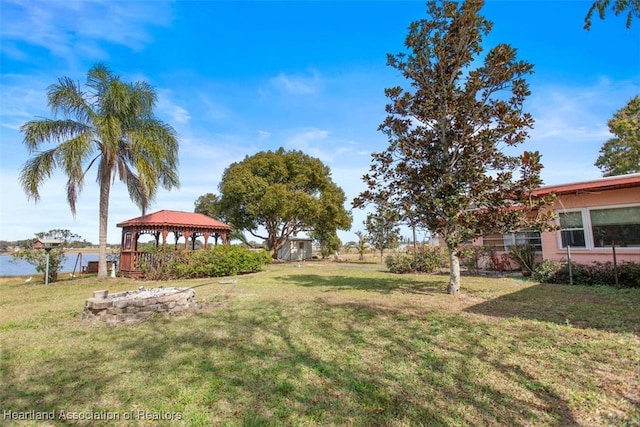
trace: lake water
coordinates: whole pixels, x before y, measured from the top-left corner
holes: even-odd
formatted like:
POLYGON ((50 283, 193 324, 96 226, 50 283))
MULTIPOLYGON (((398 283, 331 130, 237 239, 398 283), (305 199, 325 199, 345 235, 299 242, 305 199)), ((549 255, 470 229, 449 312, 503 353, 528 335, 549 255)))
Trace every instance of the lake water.
MULTIPOLYGON (((36 275, 44 275, 44 273, 38 273, 33 265, 21 260, 14 260, 11 255, 4 254, 0 254, 0 276, 13 276, 36 275)), ((77 261, 76 273, 82 271, 81 266, 86 266, 89 261, 98 261, 98 254, 94 253, 82 254, 81 264, 77 253, 70 253, 66 255, 66 259, 60 272, 73 272, 73 271, 77 261)))

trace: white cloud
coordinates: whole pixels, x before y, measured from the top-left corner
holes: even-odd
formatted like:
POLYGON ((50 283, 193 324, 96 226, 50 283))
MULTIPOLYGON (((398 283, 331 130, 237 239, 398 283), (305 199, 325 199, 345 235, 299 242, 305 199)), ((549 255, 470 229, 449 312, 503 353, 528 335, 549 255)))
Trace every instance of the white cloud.
POLYGON ((172 115, 175 121, 179 123, 184 124, 188 122, 191 118, 187 110, 181 107, 177 106, 175 106, 172 111, 172 115))
POLYGON ((307 128, 305 129, 295 129, 286 139, 286 147, 290 149, 300 150, 309 155, 318 158, 324 162, 329 162, 334 158, 333 153, 333 146, 332 141, 328 140, 330 133, 328 130, 323 130, 315 128, 307 128))
MULTIPOLYGON (((172 91, 164 89, 157 89, 158 101, 157 100, 156 110, 157 114, 170 124, 173 126, 176 123, 182 125, 186 124, 191 120, 191 116, 188 110, 181 105, 180 102, 174 100, 172 91)), ((139 78, 135 81, 144 81, 147 79, 139 78)))
POLYGON ((318 72, 312 70, 310 75, 288 75, 282 72, 270 80, 270 84, 285 93, 297 95, 313 95, 319 92, 322 84, 322 80, 318 72))
POLYGON ((211 97, 207 94, 201 92, 197 95, 201 103, 199 117, 201 120, 220 121, 227 119, 231 116, 231 113, 227 107, 222 104, 211 99, 211 97))
POLYGON ((303 148, 308 146, 312 142, 326 139, 330 132, 326 130, 323 130, 314 128, 310 128, 299 131, 292 135, 288 140, 289 144, 297 148, 303 148))
POLYGON ((2 89, 0 92, 0 126, 11 130, 18 131, 20 126, 25 122, 33 119, 39 115, 43 116, 51 113, 47 107, 46 88, 51 83, 45 83, 40 77, 6 74, 1 74, 1 81, 2 89))
POLYGON ((2 53, 12 59, 20 61, 25 61, 28 59, 28 55, 17 47, 14 42, 8 41, 3 40, 1 48, 2 53))
POLYGON ((629 81, 615 83, 606 78, 601 78, 591 85, 568 86, 539 85, 533 89, 533 94, 524 109, 530 111, 535 120, 534 129, 530 131, 530 139, 524 144, 524 149, 541 151, 543 167, 542 176, 546 185, 580 181, 597 178, 602 174, 593 164, 598 156, 599 149, 605 141, 612 137, 608 130, 607 122, 617 110, 625 106, 633 94, 640 93, 640 82, 629 81))
POLYGON ((167 102, 159 102, 158 107, 159 110, 163 110, 164 114, 168 115, 170 119, 170 123, 175 123, 184 124, 188 123, 191 117, 188 111, 182 107, 177 105, 171 104, 167 102))
MULTIPOLYGON (((101 41, 125 46, 138 51, 151 41, 150 33, 145 29, 145 25, 168 25, 171 21, 170 3, 161 2, 134 2, 92 1, 58 1, 54 0, 40 1, 4 0, 1 18, 3 45, 6 41, 26 43, 44 48, 56 56, 64 58, 73 58, 81 50, 93 52, 93 59, 103 59, 107 54, 94 43, 101 41)), ((15 43, 9 45, 9 54, 15 58, 23 55, 15 43)))

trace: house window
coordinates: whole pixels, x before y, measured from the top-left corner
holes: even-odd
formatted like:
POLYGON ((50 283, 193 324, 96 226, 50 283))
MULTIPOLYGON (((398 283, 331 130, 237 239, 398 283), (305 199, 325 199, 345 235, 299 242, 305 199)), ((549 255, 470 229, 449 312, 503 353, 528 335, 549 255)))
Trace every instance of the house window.
POLYGON ((514 243, 519 245, 526 244, 533 245, 536 249, 536 251, 541 252, 542 248, 541 234, 539 231, 529 230, 525 230, 513 234, 514 243))
POLYGON ((497 251, 504 252, 508 251, 510 246, 529 244, 535 246, 537 252, 541 252, 542 250, 540 232, 531 230, 525 230, 514 233, 498 234, 491 234, 483 237, 483 245, 487 247, 491 247, 497 251))
POLYGON ((591 229, 593 234, 594 247, 608 247, 613 244, 623 247, 640 247, 640 206, 632 206, 604 209, 594 209, 590 210, 591 229))
POLYGON ((573 212, 560 212, 559 217, 562 248, 566 248, 569 244, 572 247, 578 247, 585 248, 586 246, 585 232, 583 224, 582 211, 575 211, 573 212))
POLYGON ((304 242, 299 242, 298 245, 298 249, 300 250, 304 250, 304 242))
POLYGON ((499 234, 491 234, 483 236, 483 246, 492 248, 497 251, 505 251, 503 235, 499 234))

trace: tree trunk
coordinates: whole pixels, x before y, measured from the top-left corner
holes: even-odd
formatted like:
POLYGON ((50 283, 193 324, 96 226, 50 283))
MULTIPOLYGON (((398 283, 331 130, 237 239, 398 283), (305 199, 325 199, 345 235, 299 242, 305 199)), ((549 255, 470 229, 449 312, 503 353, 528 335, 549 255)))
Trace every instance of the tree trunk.
POLYGON ((450 278, 448 286, 448 292, 450 295, 457 296, 460 294, 460 260, 457 253, 456 249, 449 248, 450 262, 450 278))
POLYGON ((275 237, 271 238, 270 236, 269 241, 269 248, 271 255, 272 259, 277 260, 278 258, 278 252, 284 245, 287 240, 285 239, 275 237))
POLYGON ((99 210, 99 251, 98 270, 97 279, 107 279, 107 265, 106 258, 107 240, 108 218, 109 198, 111 181, 108 172, 106 176, 101 178, 100 187, 99 210))
POLYGON ((415 225, 412 225, 412 230, 413 244, 414 254, 417 253, 417 247, 416 230, 415 225))

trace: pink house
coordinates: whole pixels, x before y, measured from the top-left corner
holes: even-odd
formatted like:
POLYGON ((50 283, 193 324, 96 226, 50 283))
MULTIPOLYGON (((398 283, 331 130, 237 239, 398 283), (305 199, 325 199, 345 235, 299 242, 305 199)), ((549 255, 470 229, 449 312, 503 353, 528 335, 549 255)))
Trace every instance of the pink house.
POLYGON ((543 259, 555 260, 566 259, 569 244, 572 260, 578 263, 604 262, 613 260, 613 245, 619 262, 626 261, 640 263, 640 173, 602 178, 597 180, 544 187, 537 191, 536 195, 556 194, 557 198, 553 208, 556 215, 556 223, 561 230, 554 232, 541 233, 541 244, 543 259))
POLYGON ((567 247, 569 247, 572 261, 576 263, 589 264, 595 261, 604 262, 613 261, 614 245, 617 262, 631 262, 640 263, 640 173, 636 173, 581 182, 543 187, 536 191, 536 195, 541 196, 552 193, 556 194, 556 201, 552 207, 559 230, 550 232, 524 231, 505 234, 488 235, 477 240, 474 244, 494 247, 498 254, 507 252, 511 245, 522 243, 532 243, 539 251, 538 259, 559 261, 567 259, 567 247))

